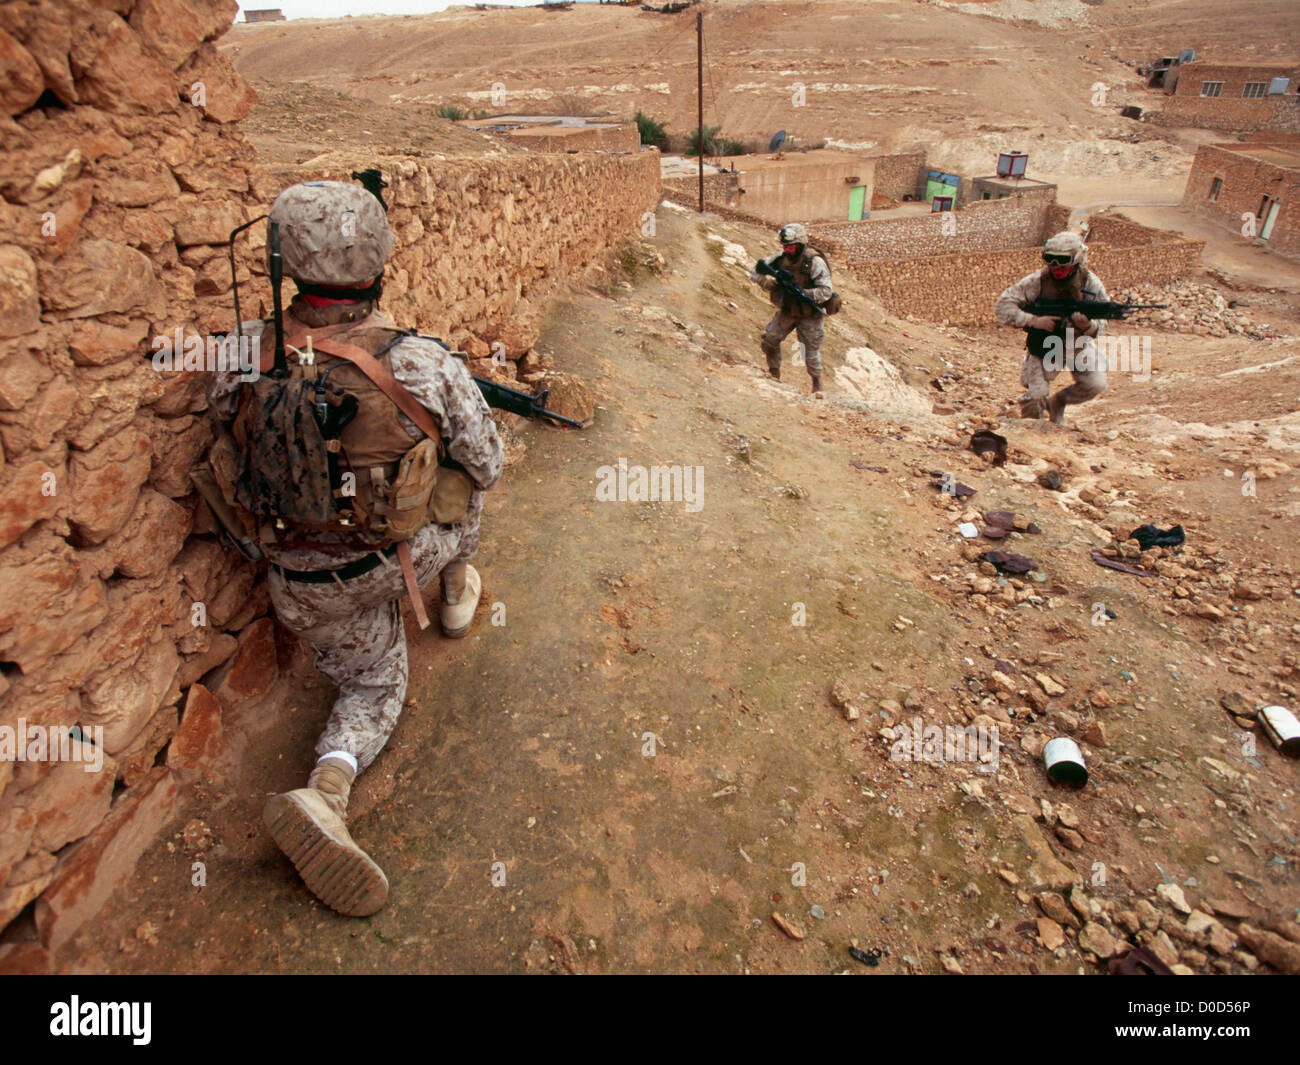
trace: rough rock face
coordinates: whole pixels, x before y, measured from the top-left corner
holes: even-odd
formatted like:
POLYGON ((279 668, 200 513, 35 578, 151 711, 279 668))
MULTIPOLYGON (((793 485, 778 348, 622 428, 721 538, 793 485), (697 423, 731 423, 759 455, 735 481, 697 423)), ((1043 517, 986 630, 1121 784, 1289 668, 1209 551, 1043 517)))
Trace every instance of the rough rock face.
MULTIPOLYGON (((209 442, 198 373, 162 373, 152 366, 150 338, 180 329, 200 335, 229 327, 228 278, 202 272, 233 226, 251 216, 262 195, 249 146, 228 124, 248 113, 256 95, 209 43, 233 22, 236 0, 140 0, 104 5, 82 0, 16 0, 0 5, 0 224, 0 493, 0 660, 0 751, 8 762, 0 776, 0 928, 41 897, 40 931, 46 947, 69 937, 131 870, 139 853, 171 814, 178 792, 171 768, 155 765, 159 750, 177 731, 181 673, 191 684, 237 647, 221 622, 250 621, 204 609, 234 585, 246 602, 253 571, 206 538, 191 538, 195 499, 185 473, 209 442)), ((243 274, 255 252, 244 249, 243 274)))
MULTIPOLYGON (((270 691, 276 668, 268 595, 257 570, 222 548, 186 474, 210 443, 201 371, 156 368, 157 339, 223 334, 234 320, 226 242, 232 229, 260 213, 289 184, 378 165, 384 169, 398 242, 386 272, 385 309, 403 325, 442 335, 508 379, 534 364, 540 304, 563 278, 599 261, 659 200, 658 156, 566 155, 443 160, 317 158, 310 169, 269 174, 255 166, 252 149, 235 127, 257 96, 212 44, 233 22, 236 0, 0 0, 0 588, 0 930, 36 900, 35 919, 43 948, 58 949, 129 875, 140 853, 171 816, 183 785, 218 772, 233 709, 270 691), (33 725, 63 736, 63 761, 13 745, 33 725)), ((236 248, 236 269, 247 318, 268 295, 262 228, 254 226, 236 248)))

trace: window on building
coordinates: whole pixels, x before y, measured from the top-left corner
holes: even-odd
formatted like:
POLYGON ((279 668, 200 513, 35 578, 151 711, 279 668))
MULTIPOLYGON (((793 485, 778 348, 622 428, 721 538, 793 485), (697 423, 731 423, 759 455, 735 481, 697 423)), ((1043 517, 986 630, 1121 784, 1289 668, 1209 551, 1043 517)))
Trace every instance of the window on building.
POLYGON ((1262 98, 1267 94, 1268 84, 1265 82, 1246 82, 1243 89, 1242 98, 1249 99, 1262 98))
POLYGON ((1217 97, 1221 96, 1224 83, 1221 81, 1203 81, 1200 94, 1203 97, 1217 97))
POLYGON ((1223 187, 1223 179, 1217 177, 1213 180, 1209 195, 1209 201, 1216 201, 1223 187))

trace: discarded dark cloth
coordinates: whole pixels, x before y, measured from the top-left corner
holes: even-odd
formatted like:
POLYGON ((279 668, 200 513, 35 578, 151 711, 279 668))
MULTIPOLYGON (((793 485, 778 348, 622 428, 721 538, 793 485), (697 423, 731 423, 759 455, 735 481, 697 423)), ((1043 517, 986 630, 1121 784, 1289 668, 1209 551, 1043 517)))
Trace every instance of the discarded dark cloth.
MULTIPOLYGON (((994 511, 984 513, 984 521, 987 527, 984 531, 984 536, 989 539, 1001 539, 1014 530, 1015 514, 1005 511, 994 511)), ((1041 534, 1041 528, 1034 523, 1029 523, 1023 531, 1028 534, 1041 534)))
POLYGON ((1142 577, 1154 576, 1151 572, 1136 566, 1107 557, 1098 550, 1092 550, 1091 555, 1092 560, 1102 566, 1142 577))
POLYGON ((849 951, 850 955, 856 960, 870 967, 875 967, 879 965, 882 951, 878 948, 872 950, 866 951, 850 946, 849 951))
MULTIPOLYGON (((956 482, 952 485, 951 494, 958 498, 966 498, 972 496, 976 493, 975 489, 961 482, 956 482)), ((931 474, 938 475, 942 479, 935 481, 931 481, 931 486, 941 491, 945 491, 945 485, 942 478, 942 474, 931 474)))
POLYGON ((1145 947, 1136 947, 1122 956, 1111 958, 1108 963, 1108 974, 1113 975, 1173 975, 1173 971, 1153 953, 1145 947))
POLYGON ((969 446, 972 451, 979 455, 991 452, 994 456, 993 465, 1000 466, 1007 462, 1007 451, 1008 443, 1006 438, 989 430, 979 430, 972 435, 969 446))
POLYGON ((983 552, 979 557, 980 561, 988 561, 996 567, 1000 573, 1016 575, 1030 572, 1039 568, 1037 562, 1027 557, 1009 552, 997 551, 983 552))
POLYGON ((1169 547, 1181 545, 1185 542, 1185 531, 1181 525, 1176 525, 1167 530, 1162 530, 1151 524, 1145 524, 1132 532, 1129 538, 1138 540, 1140 547, 1144 551, 1157 546, 1169 547))

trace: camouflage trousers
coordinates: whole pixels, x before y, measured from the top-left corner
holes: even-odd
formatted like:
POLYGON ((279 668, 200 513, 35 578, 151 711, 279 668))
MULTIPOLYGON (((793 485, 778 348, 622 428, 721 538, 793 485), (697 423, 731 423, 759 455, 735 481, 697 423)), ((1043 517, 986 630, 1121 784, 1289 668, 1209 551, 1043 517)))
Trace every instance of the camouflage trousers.
MULTIPOLYGON (((310 583, 285 580, 272 566, 268 587, 279 621, 314 648, 316 668, 339 689, 325 729, 316 745, 317 757, 339 749, 354 755, 363 771, 383 749, 401 714, 408 683, 407 647, 401 609, 406 590, 399 561, 394 557, 369 572, 344 582, 310 583)), ((451 527, 425 526, 408 542, 419 587, 426 588, 449 564, 467 562, 478 548, 481 495, 461 522, 451 527)))
MULTIPOLYGON (((1051 383, 1062 370, 1046 368, 1043 358, 1027 353, 1023 364, 1020 380, 1027 390, 1027 396, 1021 399, 1022 418, 1039 418, 1047 408, 1051 383)), ((1095 358, 1096 368, 1089 370, 1080 369, 1071 371, 1074 379, 1073 384, 1057 393, 1057 402, 1062 405, 1083 403, 1101 394, 1106 389, 1107 381, 1105 364, 1095 358)))
POLYGON ((821 376, 820 349, 826 335, 821 316, 797 317, 778 309, 766 328, 761 343, 761 348, 766 357, 769 371, 778 372, 781 366, 781 344, 791 331, 795 330, 804 350, 804 357, 808 373, 812 376, 821 376))

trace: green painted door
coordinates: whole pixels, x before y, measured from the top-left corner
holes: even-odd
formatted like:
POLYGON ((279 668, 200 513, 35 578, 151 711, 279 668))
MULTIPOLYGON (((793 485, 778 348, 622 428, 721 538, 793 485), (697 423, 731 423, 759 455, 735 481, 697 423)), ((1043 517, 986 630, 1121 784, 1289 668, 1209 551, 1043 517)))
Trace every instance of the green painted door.
POLYGON ((850 193, 848 220, 854 221, 862 220, 864 211, 865 201, 865 187, 861 186, 851 188, 850 193))

